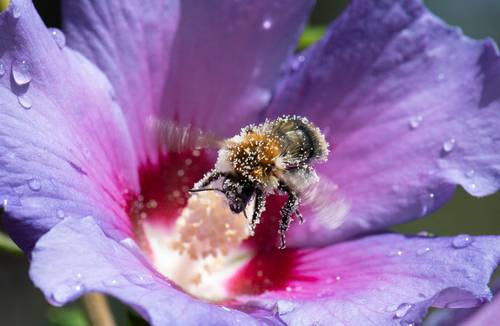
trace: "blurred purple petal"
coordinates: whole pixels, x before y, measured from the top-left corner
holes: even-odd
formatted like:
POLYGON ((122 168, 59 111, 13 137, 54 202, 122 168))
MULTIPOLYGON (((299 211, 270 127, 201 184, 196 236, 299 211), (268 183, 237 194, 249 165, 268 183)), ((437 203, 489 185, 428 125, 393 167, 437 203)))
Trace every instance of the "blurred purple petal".
POLYGON ((0 44, 1 62, 6 72, 0 79, 0 119, 2 123, 0 134, 0 203, 6 211, 5 224, 14 240, 25 250, 30 249, 41 235, 66 216, 80 217, 90 215, 95 215, 106 230, 120 236, 128 232, 128 219, 123 209, 124 201, 119 195, 126 188, 137 187, 136 166, 135 156, 122 112, 110 98, 111 87, 106 78, 96 67, 80 55, 69 49, 60 47, 44 25, 32 5, 31 1, 13 0, 7 12, 0 13, 0 44))
POLYGON ((489 325, 493 325, 497 323, 500 316, 500 296, 497 294, 500 289, 500 279, 498 279, 492 284, 492 289, 495 295, 492 301, 483 305, 474 308, 458 309, 446 309, 438 310, 430 314, 428 318, 426 318, 425 325, 428 326, 453 326, 457 325, 464 326, 489 325))
POLYGON ((280 0, 253 2, 226 0, 201 3, 195 0, 182 1, 180 26, 174 45, 171 63, 172 69, 167 78, 165 98, 165 104, 170 116, 184 123, 191 123, 203 129, 212 131, 219 135, 232 136, 243 126, 256 120, 269 101, 282 64, 293 51, 314 1, 310 0, 280 0))
POLYGON ((317 233, 305 226, 295 228, 295 244, 322 244, 348 238, 356 234, 411 220, 426 215, 444 204, 451 196, 457 184, 463 186, 471 195, 482 196, 494 193, 500 187, 500 139, 497 134, 500 127, 500 58, 492 41, 474 41, 464 36, 458 29, 449 27, 425 9, 419 0, 406 0, 364 1, 358 0, 353 2, 343 15, 333 23, 323 40, 291 63, 292 73, 284 79, 269 111, 270 116, 293 113, 304 115, 320 125, 328 134, 332 147, 328 163, 318 168, 328 180, 338 186, 335 195, 345 203, 346 221, 341 227, 335 230, 326 226, 317 233))
POLYGON ((68 218, 50 230, 36 245, 33 251, 30 275, 35 284, 43 291, 47 299, 54 305, 61 306, 88 292, 101 292, 114 296, 132 307, 153 325, 232 325, 239 322, 243 325, 258 325, 256 320, 242 312, 222 306, 212 305, 193 298, 178 289, 154 270, 132 240, 128 239, 119 243, 105 235, 92 218, 76 219, 68 218))
POLYGON ((498 323, 500 316, 500 296, 496 296, 492 302, 486 304, 479 309, 472 315, 460 324, 462 326, 489 325, 494 325, 498 323))
POLYGON ((275 271, 267 268, 267 259, 274 256, 270 252, 256 256, 235 278, 231 289, 246 292, 248 296, 241 295, 238 299, 241 303, 275 310, 283 322, 290 325, 325 325, 336 324, 361 325, 379 325, 420 323, 430 306, 459 308, 475 306, 490 299, 491 295, 487 285, 490 277, 500 258, 500 237, 475 237, 463 247, 456 238, 411 238, 394 234, 386 234, 367 237, 319 249, 288 249, 279 256, 289 256, 291 264, 281 261, 281 282, 279 287, 272 284, 275 271), (259 293, 253 293, 251 289, 259 289, 259 293))
POLYGON ((256 121, 263 108, 268 103, 282 63, 291 53, 313 4, 313 0, 276 0, 265 2, 249 3, 230 0, 212 1, 152 1, 139 6, 133 1, 86 1, 65 1, 65 26, 68 33, 68 43, 84 53, 106 72, 117 89, 117 95, 124 109, 142 161, 149 156, 155 158, 157 146, 144 134, 144 121, 152 115, 157 119, 175 120, 184 125, 192 125, 225 136, 232 135, 245 124, 256 121))
POLYGON ((145 160, 148 155, 155 157, 157 153, 151 153, 157 148, 145 130, 144 122, 148 116, 155 115, 165 108, 161 100, 166 75, 169 65, 171 48, 177 27, 179 16, 179 3, 175 0, 157 0, 141 2, 140 7, 136 1, 108 0, 110 1, 86 0, 78 1, 68 0, 63 2, 64 29, 67 33, 68 44, 82 53, 101 68, 111 81, 116 91, 115 95, 125 113, 135 146, 141 160, 145 160))

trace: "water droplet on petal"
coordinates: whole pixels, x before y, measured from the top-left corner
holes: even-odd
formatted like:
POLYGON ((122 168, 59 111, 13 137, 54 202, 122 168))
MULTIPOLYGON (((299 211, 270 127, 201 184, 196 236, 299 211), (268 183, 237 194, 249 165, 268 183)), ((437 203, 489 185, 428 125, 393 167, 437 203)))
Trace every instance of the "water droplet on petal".
POLYGON ((418 116, 414 116, 410 118, 409 123, 409 125, 410 129, 414 130, 418 128, 423 120, 423 117, 419 115, 418 116))
POLYGON ((12 74, 14 82, 19 86, 22 86, 27 84, 31 82, 32 78, 31 72, 31 68, 29 64, 26 60, 20 59, 16 59, 12 64, 12 74))
POLYGON ((31 109, 32 105, 32 101, 30 97, 26 94, 24 94, 19 96, 18 97, 18 101, 22 108, 26 109, 27 110, 31 109))
POLYGON ((18 6, 14 6, 13 4, 12 12, 12 16, 16 19, 20 18, 21 14, 21 10, 18 6))
POLYGON ((265 17, 262 23, 262 27, 264 30, 268 30, 272 27, 273 23, 273 21, 271 17, 267 16, 268 17, 265 17))
POLYGON ((432 193, 427 193, 421 196, 420 200, 421 202, 421 213, 422 215, 426 215, 432 208, 434 205, 435 194, 431 192, 432 193))
POLYGON ((468 185, 468 189, 472 192, 476 191, 477 189, 477 185, 474 183, 472 183, 468 185))
POLYGON ((453 138, 450 139, 450 140, 443 142, 442 148, 445 153, 450 153, 452 151, 455 146, 456 140, 453 138))
POLYGON ((112 278, 103 281, 103 284, 108 287, 118 287, 122 286, 121 282, 119 282, 116 278, 112 278))
POLYGON ((222 309, 228 312, 229 312, 233 311, 229 308, 225 306, 221 306, 222 309))
POLYGON ((294 72, 298 70, 301 66, 305 60, 305 56, 303 55, 299 55, 293 59, 291 63, 291 68, 292 72, 294 72))
POLYGON ((64 218, 65 214, 63 210, 57 210, 57 217, 61 219, 64 218))
POLYGON ((445 77, 444 73, 440 73, 436 76, 436 80, 439 81, 441 81, 445 79, 445 77))
POLYGON ((142 286, 147 286, 155 284, 153 277, 151 275, 141 274, 128 274, 124 275, 129 281, 137 285, 142 286))
POLYGON ((421 237, 425 237, 425 238, 429 237, 433 237, 434 235, 433 233, 423 230, 419 232, 418 231, 417 236, 421 237))
POLYGON ((401 256, 403 255, 403 251, 401 249, 397 249, 397 250, 392 251, 387 255, 390 256, 401 256))
POLYGON ((391 306, 387 306, 385 310, 387 312, 394 312, 398 309, 398 305, 389 305, 391 306))
POLYGON ((40 191, 41 189, 41 183, 39 179, 37 178, 33 178, 29 180, 28 183, 29 188, 33 191, 40 191))
POLYGON ((407 315, 407 314, 410 310, 412 307, 412 305, 408 303, 403 303, 399 305, 395 312, 395 315, 393 315, 397 318, 402 318, 407 315))
POLYGON ((473 237, 469 235, 465 234, 460 234, 462 235, 457 235, 452 241, 452 245, 453 247, 458 249, 467 247, 468 246, 473 242, 473 237))
POLYGON ((423 255, 427 253, 431 250, 429 247, 423 247, 425 248, 421 248, 417 250, 417 255, 423 255))
POLYGON ((4 76, 6 72, 5 67, 3 63, 4 62, 0 62, 0 77, 4 76))
POLYGON ((466 173, 465 171, 465 176, 468 178, 472 178, 475 174, 475 170, 472 169, 468 170, 466 173))
POLYGON ((293 302, 289 301, 282 300, 278 300, 276 303, 275 309, 277 314, 282 315, 292 312, 297 306, 297 304, 293 302))
POLYGON ((68 280, 62 284, 53 292, 51 296, 52 300, 59 304, 63 304, 70 300, 76 297, 84 291, 84 287, 81 283, 74 280, 68 280))
POLYGON ((49 28, 49 31, 55 41, 57 45, 60 49, 64 48, 64 47, 66 43, 66 38, 63 32, 60 30, 56 28, 49 28))
POLYGON ((129 249, 136 250, 138 247, 136 243, 132 238, 128 237, 120 241, 120 244, 129 249))

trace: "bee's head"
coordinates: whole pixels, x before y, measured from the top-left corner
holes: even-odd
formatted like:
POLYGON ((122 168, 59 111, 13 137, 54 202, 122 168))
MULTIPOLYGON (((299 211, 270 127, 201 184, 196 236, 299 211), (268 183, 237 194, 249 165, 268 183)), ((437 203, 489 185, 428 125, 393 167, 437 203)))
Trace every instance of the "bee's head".
POLYGON ((237 197, 231 198, 228 196, 227 197, 229 201, 229 206, 232 212, 236 213, 236 214, 240 213, 245 209, 245 205, 242 198, 241 197, 237 197))
POLYGON ((232 212, 237 213, 241 213, 246 207, 252 195, 254 190, 252 186, 248 181, 240 179, 234 178, 226 178, 223 183, 222 187, 222 191, 225 195, 228 201, 229 206, 232 212))

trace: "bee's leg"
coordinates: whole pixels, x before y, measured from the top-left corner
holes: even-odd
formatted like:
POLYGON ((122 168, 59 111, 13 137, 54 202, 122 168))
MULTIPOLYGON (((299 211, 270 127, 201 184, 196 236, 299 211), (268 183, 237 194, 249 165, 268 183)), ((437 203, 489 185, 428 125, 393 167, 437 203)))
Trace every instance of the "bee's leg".
POLYGON ((298 209, 296 209, 295 212, 296 217, 299 219, 299 223, 302 224, 304 223, 304 219, 302 215, 298 209))
POLYGON ((252 234, 255 230, 256 225, 260 222, 260 218, 263 212, 265 211, 266 199, 262 190, 257 188, 255 191, 255 199, 254 210, 251 221, 250 222, 250 228, 252 232, 252 234))
POLYGON ((279 226, 280 242, 279 249, 283 249, 286 247, 285 234, 288 229, 291 222, 292 214, 293 216, 294 212, 302 221, 301 216, 302 217, 300 213, 297 214, 297 210, 299 203, 299 199, 296 193, 290 189, 287 185, 280 182, 279 189, 284 192, 288 194, 288 200, 282 208, 280 214, 281 214, 281 218, 279 226))
POLYGON ((204 188, 214 181, 215 181, 221 177, 222 175, 221 173, 214 169, 212 169, 212 170, 204 175, 202 179, 201 179, 194 185, 192 190, 199 190, 204 188))

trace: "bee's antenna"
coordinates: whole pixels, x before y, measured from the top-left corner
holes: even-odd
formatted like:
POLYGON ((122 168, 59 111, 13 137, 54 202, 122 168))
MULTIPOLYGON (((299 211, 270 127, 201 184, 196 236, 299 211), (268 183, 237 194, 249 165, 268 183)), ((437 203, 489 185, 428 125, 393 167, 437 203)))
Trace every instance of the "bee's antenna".
POLYGON ((188 190, 188 192, 193 193, 207 191, 218 191, 223 193, 223 191, 219 189, 213 188, 203 188, 201 189, 192 189, 188 190))

